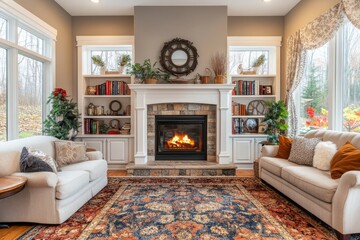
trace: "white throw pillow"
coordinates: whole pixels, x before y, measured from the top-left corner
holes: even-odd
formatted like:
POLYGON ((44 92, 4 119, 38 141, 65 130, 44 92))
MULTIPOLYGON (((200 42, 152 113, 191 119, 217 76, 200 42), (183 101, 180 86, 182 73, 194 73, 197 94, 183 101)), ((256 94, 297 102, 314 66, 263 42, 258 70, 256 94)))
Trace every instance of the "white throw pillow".
POLYGON ((337 145, 330 141, 325 141, 327 142, 321 142, 316 145, 313 160, 313 166, 321 170, 329 171, 330 169, 330 163, 333 157, 337 151, 337 145))

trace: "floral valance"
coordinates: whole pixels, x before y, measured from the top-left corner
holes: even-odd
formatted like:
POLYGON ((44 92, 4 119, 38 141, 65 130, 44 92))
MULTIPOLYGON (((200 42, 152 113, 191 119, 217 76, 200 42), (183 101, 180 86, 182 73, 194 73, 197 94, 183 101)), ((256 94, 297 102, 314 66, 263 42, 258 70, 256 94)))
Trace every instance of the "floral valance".
POLYGON ((300 30, 300 34, 301 42, 305 49, 313 49, 318 48, 323 45, 330 40, 337 31, 343 21, 343 16, 344 14, 342 8, 342 4, 339 3, 334 7, 313 21, 304 28, 300 30))
POLYGON ((352 24, 358 28, 360 28, 360 1, 358 0, 342 0, 343 5, 345 13, 352 24))

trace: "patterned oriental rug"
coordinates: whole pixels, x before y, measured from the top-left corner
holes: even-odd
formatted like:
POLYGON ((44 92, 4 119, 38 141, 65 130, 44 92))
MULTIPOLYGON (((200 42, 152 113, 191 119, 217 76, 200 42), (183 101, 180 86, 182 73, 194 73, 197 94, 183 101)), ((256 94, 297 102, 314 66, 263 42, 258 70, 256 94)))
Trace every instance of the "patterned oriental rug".
POLYGON ((108 186, 106 187, 64 223, 60 225, 37 225, 17 239, 120 239, 129 240, 142 239, 151 240, 194 239, 214 240, 221 239, 317 239, 336 239, 333 231, 319 220, 303 210, 255 178, 246 177, 238 178, 234 177, 194 178, 146 178, 110 177, 108 186))

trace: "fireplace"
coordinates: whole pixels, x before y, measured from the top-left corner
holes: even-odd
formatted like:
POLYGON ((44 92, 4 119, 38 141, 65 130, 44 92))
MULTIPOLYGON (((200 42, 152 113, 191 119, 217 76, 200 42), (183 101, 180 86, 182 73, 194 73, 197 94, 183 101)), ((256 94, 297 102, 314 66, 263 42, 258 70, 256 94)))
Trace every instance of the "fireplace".
POLYGON ((207 115, 155 115, 155 160, 207 160, 207 115))

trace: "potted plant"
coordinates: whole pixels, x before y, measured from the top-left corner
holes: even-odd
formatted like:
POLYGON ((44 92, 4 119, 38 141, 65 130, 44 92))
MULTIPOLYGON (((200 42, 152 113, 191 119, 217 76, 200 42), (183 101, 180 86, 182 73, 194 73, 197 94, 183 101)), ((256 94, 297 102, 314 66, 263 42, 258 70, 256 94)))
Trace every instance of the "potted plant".
POLYGON ((79 127, 81 127, 80 116, 77 103, 70 99, 69 100, 65 89, 60 88, 56 88, 51 94, 48 99, 47 104, 52 104, 51 110, 44 122, 44 128, 43 132, 48 135, 53 136, 59 139, 66 140, 74 140, 78 132, 79 127))
POLYGON ((130 66, 130 69, 129 74, 135 76, 141 83, 144 82, 148 84, 156 84, 158 79, 159 80, 168 80, 169 78, 169 74, 162 72, 159 68, 155 68, 156 62, 153 64, 151 64, 150 59, 146 59, 143 64, 137 63, 134 64, 130 66))
POLYGON ((257 73, 260 66, 261 66, 265 63, 266 57, 265 59, 265 54, 261 54, 253 63, 252 65, 252 69, 257 73))
POLYGON ((224 81, 226 70, 226 61, 227 63, 226 55, 223 53, 215 53, 211 58, 211 62, 210 62, 212 70, 214 71, 215 77, 215 83, 221 84, 225 82, 224 81))
POLYGON ((265 103, 268 108, 264 118, 264 122, 266 122, 267 126, 265 133, 268 134, 268 142, 273 143, 278 143, 278 138, 279 134, 285 134, 286 129, 287 131, 288 126, 285 122, 288 116, 288 111, 287 111, 285 103, 282 101, 266 101, 265 103))
POLYGON ((105 69, 105 64, 100 55, 95 55, 91 57, 93 64, 99 67, 100 67, 100 73, 101 75, 105 74, 106 68, 105 69))
POLYGON ((121 74, 123 73, 126 66, 128 66, 131 60, 130 55, 126 54, 124 54, 120 56, 119 61, 119 73, 121 74))

